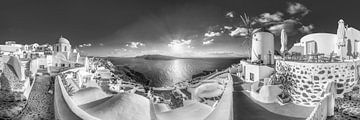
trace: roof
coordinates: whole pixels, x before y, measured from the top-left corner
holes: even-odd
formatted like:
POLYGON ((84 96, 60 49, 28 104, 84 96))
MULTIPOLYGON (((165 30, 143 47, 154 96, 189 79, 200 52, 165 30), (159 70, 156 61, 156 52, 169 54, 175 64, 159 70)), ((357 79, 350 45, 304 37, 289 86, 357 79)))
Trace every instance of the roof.
POLYGON ((70 42, 65 38, 61 36, 59 39, 59 42, 57 43, 70 44, 70 42))
POLYGON ((156 115, 159 120, 203 120, 210 114, 213 109, 209 106, 205 104, 199 102, 196 102, 192 103, 183 107, 182 107, 172 110, 165 112, 157 113, 157 115, 156 115))
POLYGON ((73 94, 73 96, 71 96, 74 101, 77 105, 85 104, 91 102, 101 99, 102 99, 109 96, 110 95, 108 95, 99 88, 95 87, 86 87, 88 88, 81 89, 73 94))
POLYGON ((7 63, 10 67, 11 65, 12 70, 18 78, 19 78, 23 77, 21 75, 21 66, 20 62, 18 58, 13 56, 10 56, 10 58, 8 62, 7 63))
POLYGON ((16 52, 18 48, 19 49, 21 48, 17 46, 1 45, 0 45, 0 51, 12 52, 16 52))
POLYGON ((145 97, 136 94, 130 93, 119 93, 110 98, 106 99, 101 102, 92 102, 88 104, 94 104, 92 105, 86 105, 88 106, 92 106, 92 107, 84 109, 85 111, 94 116, 100 119, 113 120, 119 120, 117 119, 126 120, 149 120, 151 119, 150 110, 150 100, 145 97))

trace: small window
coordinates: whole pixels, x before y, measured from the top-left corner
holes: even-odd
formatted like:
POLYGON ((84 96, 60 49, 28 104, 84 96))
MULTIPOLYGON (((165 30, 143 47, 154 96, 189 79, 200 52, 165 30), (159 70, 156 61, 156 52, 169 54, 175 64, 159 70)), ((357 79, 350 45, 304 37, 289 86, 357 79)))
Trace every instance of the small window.
POLYGON ((65 64, 61 64, 61 67, 65 67, 65 64))
POLYGON ((45 67, 45 65, 40 65, 39 67, 42 69, 46 68, 45 67))
POLYGON ((312 40, 314 41, 307 41, 306 44, 306 54, 316 54, 317 52, 317 45, 316 41, 312 40))
POLYGON ((250 73, 250 80, 253 81, 254 81, 254 74, 252 73, 250 73))

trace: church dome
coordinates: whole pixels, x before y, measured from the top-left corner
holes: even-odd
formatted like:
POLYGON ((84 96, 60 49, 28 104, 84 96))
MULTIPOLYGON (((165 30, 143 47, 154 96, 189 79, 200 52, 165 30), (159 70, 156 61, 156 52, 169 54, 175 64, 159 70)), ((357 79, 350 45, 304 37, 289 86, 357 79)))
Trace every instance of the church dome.
POLYGON ((59 43, 68 44, 70 44, 70 42, 65 38, 61 36, 59 39, 59 43))

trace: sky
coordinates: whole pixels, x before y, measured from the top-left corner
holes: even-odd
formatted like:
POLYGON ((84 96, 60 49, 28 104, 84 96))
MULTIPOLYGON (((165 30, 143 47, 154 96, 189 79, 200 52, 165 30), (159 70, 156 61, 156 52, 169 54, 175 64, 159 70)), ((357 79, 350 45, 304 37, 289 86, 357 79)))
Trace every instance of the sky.
MULTIPOLYGON (((288 23, 292 21, 298 21, 303 24, 295 26, 299 28, 286 24, 290 41, 289 48, 294 42, 298 42, 301 37, 312 32, 324 32, 335 33, 337 28, 337 20, 344 19, 345 23, 352 27, 360 29, 360 17, 352 11, 359 11, 355 0, 340 1, 310 0, 193 0, 77 0, 2 0, 0 4, 0 44, 11 39, 21 44, 28 44, 35 43, 44 44, 46 43, 55 44, 60 36, 67 38, 75 49, 77 48, 86 55, 99 56, 131 57, 146 54, 159 54, 176 56, 181 57, 238 57, 248 55, 249 44, 244 37, 238 36, 232 36, 230 33, 238 28, 237 26, 241 23, 237 17, 244 13, 258 21, 267 20, 284 23, 288 23), (303 31, 297 32, 291 32, 292 29, 303 31), (225 27, 231 27, 231 29, 225 29, 225 27), (229 30, 222 33, 221 30, 229 30), (293 10, 288 8, 292 6, 293 10)), ((275 43, 276 49, 280 49, 280 41, 278 36, 276 36, 275 43)), ((283 28, 284 26, 277 24, 272 28, 283 28)))

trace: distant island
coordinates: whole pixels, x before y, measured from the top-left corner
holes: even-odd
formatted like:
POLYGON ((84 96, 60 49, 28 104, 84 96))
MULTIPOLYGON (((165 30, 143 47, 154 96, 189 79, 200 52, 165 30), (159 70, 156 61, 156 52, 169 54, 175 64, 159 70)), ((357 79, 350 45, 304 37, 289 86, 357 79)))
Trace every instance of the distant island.
POLYGON ((178 57, 168 56, 163 55, 159 55, 155 54, 156 55, 147 55, 137 56, 134 58, 141 58, 147 60, 171 60, 178 59, 178 57))

